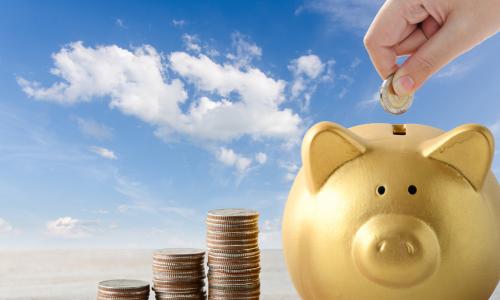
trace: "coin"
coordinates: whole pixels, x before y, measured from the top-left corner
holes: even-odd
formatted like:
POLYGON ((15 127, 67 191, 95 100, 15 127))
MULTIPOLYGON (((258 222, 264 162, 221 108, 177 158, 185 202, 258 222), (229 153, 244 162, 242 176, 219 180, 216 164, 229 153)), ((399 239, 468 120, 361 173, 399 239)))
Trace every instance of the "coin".
POLYGON ((139 280, 123 279, 116 279, 112 280, 108 280, 99 282, 98 285, 97 300, 147 300, 149 296, 150 287, 148 282, 143 281, 139 280))
POLYGON ((170 299, 206 299, 205 280, 205 250, 188 248, 170 248, 155 251, 153 255, 153 262, 152 266, 153 274, 153 289, 157 300, 170 299))
POLYGON ((380 102, 385 111, 394 114, 402 114, 406 112, 412 104, 413 100, 413 94, 402 96, 397 95, 394 90, 393 85, 393 81, 394 73, 387 78, 387 79, 383 81, 382 86, 380 90, 380 102))
POLYGON ((259 214, 256 210, 247 209, 243 208, 226 208, 224 209, 218 209, 212 210, 208 212, 208 218, 212 218, 213 217, 217 218, 230 217, 242 218, 249 217, 253 217, 257 218, 259 214))
POLYGON ((209 299, 259 299, 260 293, 260 252, 258 242, 258 236, 259 232, 258 223, 258 219, 259 215, 257 211, 245 209, 216 209, 208 212, 206 221, 207 227, 208 271, 209 299))

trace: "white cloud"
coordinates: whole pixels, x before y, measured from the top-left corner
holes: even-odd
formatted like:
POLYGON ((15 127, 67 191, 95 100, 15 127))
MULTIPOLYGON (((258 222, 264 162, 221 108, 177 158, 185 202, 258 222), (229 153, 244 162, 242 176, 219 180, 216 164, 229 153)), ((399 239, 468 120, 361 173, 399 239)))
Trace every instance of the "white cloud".
POLYGON ((494 123, 490 126, 490 129, 494 135, 500 135, 500 119, 494 123))
POLYGON ((46 230, 49 235, 64 238, 79 238, 88 237, 92 235, 91 228, 92 222, 86 222, 70 217, 62 217, 55 220, 46 223, 46 230))
POLYGON ((107 159, 114 160, 118 159, 118 158, 113 151, 106 148, 95 146, 91 146, 90 149, 90 151, 102 157, 107 159))
POLYGON ((252 42, 244 35, 238 32, 232 33, 232 45, 235 49, 237 53, 231 53, 227 54, 227 58, 233 62, 235 66, 240 67, 245 67, 249 66, 253 59, 259 59, 262 54, 262 49, 252 42))
POLYGON ((196 35, 184 34, 182 37, 184 43, 186 48, 188 51, 199 52, 202 50, 201 46, 198 44, 200 43, 199 39, 196 35))
POLYGON ((13 231, 13 227, 10 223, 5 220, 1 218, 0 219, 0 235, 3 234, 7 234, 13 231))
POLYGON ((267 161, 267 155, 265 153, 261 152, 257 153, 255 157, 256 161, 260 164, 265 164, 267 161))
POLYGON ((173 214, 178 215, 185 218, 190 218, 194 216, 195 216, 196 213, 195 210, 188 208, 179 207, 171 206, 163 206, 158 209, 159 212, 164 213, 173 214))
POLYGON ((468 71, 472 69, 474 65, 472 63, 456 62, 455 62, 448 65, 433 76, 436 78, 455 78, 455 79, 463 77, 468 71))
POLYGON ((296 14, 299 14, 303 11, 310 11, 320 13, 326 15, 334 26, 333 28, 338 27, 363 31, 368 28, 372 20, 383 3, 383 0, 307 0, 305 4, 296 10, 296 14))
POLYGON ((261 247, 265 249, 277 249, 282 248, 281 227, 282 220, 279 217, 274 219, 269 219, 263 220, 260 227, 260 231, 259 238, 262 246, 261 247))
POLYGON ((350 65, 350 69, 352 70, 357 68, 361 63, 362 62, 360 58, 356 57, 355 57, 351 63, 350 65))
POLYGON ((323 81, 329 81, 333 80, 333 66, 335 62, 332 59, 324 64, 317 55, 309 54, 298 57, 300 58, 292 60, 288 68, 293 74, 294 79, 291 86, 291 96, 296 99, 300 97, 304 98, 303 109, 307 109, 309 106, 311 98, 316 90, 319 83, 323 81))
POLYGON ((116 26, 120 27, 121 28, 125 28, 123 29, 127 28, 123 20, 119 18, 117 18, 115 22, 116 26))
POLYGON ((173 18, 172 23, 174 26, 175 27, 179 27, 181 28, 187 24, 187 22, 186 21, 181 19, 179 20, 174 19, 173 18))
POLYGON ((285 173, 284 180, 287 182, 293 181, 295 178, 299 169, 299 167, 296 163, 292 162, 280 162, 280 167, 285 170, 285 173))
POLYGON ((171 201, 166 201, 163 199, 159 199, 149 191, 148 187, 140 182, 132 180, 118 174, 114 175, 115 184, 114 188, 119 193, 125 196, 129 200, 125 203, 121 204, 117 207, 118 212, 122 213, 126 213, 138 211, 154 214, 157 213, 169 214, 171 216, 178 216, 189 219, 194 217, 197 213, 194 209, 183 207, 177 205, 171 201))
POLYGON ((162 56, 152 47, 145 45, 131 51, 115 46, 86 47, 80 42, 69 44, 53 55, 54 67, 50 72, 63 79, 49 87, 43 87, 39 83, 19 77, 18 82, 27 95, 36 99, 66 104, 91 101, 104 97, 110 99, 110 107, 118 109, 126 115, 133 115, 157 127, 157 135, 166 138, 176 133, 207 140, 226 141, 248 135, 254 138, 270 137, 288 140, 300 136, 302 119, 290 109, 280 108, 285 98, 284 92, 285 82, 271 78, 258 69, 247 65, 244 71, 232 64, 219 64, 203 54, 196 56, 183 52, 174 52, 168 56, 169 66, 175 73, 191 82, 199 91, 209 92, 217 100, 206 97, 191 101, 188 112, 184 113, 180 107, 187 99, 187 93, 181 80, 177 78, 169 80, 165 74, 167 66, 162 60, 162 56))
POLYGON ((305 75, 310 78, 313 79, 317 78, 323 71, 325 67, 321 60, 318 56, 313 54, 304 55, 292 61, 290 68, 295 76, 305 75))
POLYGON ((357 108, 362 109, 372 108, 376 106, 380 101, 380 94, 377 90, 377 92, 373 93, 371 97, 367 99, 360 101, 356 104, 357 108))
POLYGON ((86 119, 78 117, 77 116, 76 121, 79 129, 84 135, 95 138, 99 140, 104 140, 112 138, 112 133, 113 129, 105 125, 90 119, 86 119))
POLYGON ((88 210, 86 209, 83 211, 95 214, 104 215, 109 213, 109 211, 105 209, 100 209, 88 210))
POLYGON ((248 67, 244 70, 229 64, 219 65, 208 57, 202 54, 196 57, 183 52, 175 52, 170 55, 169 59, 172 70, 188 80, 200 91, 209 92, 222 98, 218 101, 214 101, 205 96, 192 104, 187 115, 184 115, 186 121, 180 130, 192 136, 206 138, 214 140, 230 140, 246 134, 256 138, 264 137, 295 138, 299 135, 301 122, 301 118, 289 109, 279 109, 280 104, 284 101, 284 81, 271 79, 259 69, 248 67), (234 96, 235 93, 240 98, 230 101, 227 97, 234 96))
POLYGON ((245 173, 251 165, 252 159, 246 157, 240 154, 235 153, 232 149, 224 148, 226 147, 221 147, 216 154, 216 158, 225 165, 228 166, 235 167, 239 174, 245 174, 245 173))
POLYGON ((177 104, 183 102, 187 96, 182 83, 178 80, 172 80, 171 84, 164 81, 164 68, 161 61, 161 57, 152 46, 143 46, 136 49, 132 52, 114 45, 110 46, 93 48, 84 46, 80 41, 64 47, 58 53, 53 54, 54 66, 51 73, 64 79, 47 88, 42 87, 36 82, 31 82, 21 78, 17 79, 26 94, 36 99, 68 104, 79 102, 88 102, 100 97, 110 97, 110 108, 116 108, 128 115, 134 115, 148 122, 159 122, 167 117, 170 121, 177 116, 179 109, 177 104))

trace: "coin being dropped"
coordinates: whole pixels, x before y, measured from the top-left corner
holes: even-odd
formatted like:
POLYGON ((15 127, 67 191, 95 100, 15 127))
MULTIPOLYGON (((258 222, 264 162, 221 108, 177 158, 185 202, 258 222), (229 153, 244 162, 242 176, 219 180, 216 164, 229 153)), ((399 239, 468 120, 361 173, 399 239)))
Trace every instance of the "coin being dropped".
POLYGON ((400 96, 396 94, 393 88, 393 76, 395 75, 390 75, 383 83, 380 92, 380 102, 385 111, 394 114, 402 114, 406 112, 412 104, 413 100, 413 94, 404 96, 400 96))

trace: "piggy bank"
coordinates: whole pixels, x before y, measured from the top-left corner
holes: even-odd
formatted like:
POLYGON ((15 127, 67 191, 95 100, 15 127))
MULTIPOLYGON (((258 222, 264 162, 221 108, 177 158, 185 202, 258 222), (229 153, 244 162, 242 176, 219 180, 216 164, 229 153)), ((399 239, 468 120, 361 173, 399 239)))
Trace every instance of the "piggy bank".
POLYGON ((500 275, 500 186, 490 169, 494 152, 494 142, 491 133, 483 126, 471 124, 464 125, 447 132, 428 126, 412 124, 366 124, 347 129, 330 121, 315 124, 305 135, 302 146, 302 167, 294 181, 285 209, 282 227, 285 259, 294 285, 302 299, 338 300, 485 300, 490 297, 498 283, 500 275))

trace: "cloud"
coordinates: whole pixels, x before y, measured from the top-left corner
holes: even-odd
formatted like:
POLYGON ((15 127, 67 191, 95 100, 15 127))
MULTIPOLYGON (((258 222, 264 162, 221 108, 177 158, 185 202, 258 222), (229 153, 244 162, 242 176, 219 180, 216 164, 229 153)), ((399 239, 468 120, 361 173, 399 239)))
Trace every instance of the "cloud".
POLYGON ((90 149, 90 151, 104 158, 112 160, 117 160, 118 158, 113 151, 102 147, 95 146, 91 146, 90 149))
POLYGON ((0 235, 5 234, 7 234, 13 231, 14 230, 12 225, 5 220, 1 218, 0 219, 0 235))
POLYGON ((301 56, 296 59, 292 60, 288 67, 291 72, 292 72, 294 79, 291 86, 291 97, 296 99, 303 96, 304 101, 302 109, 307 109, 309 106, 311 98, 320 82, 333 80, 333 66, 335 62, 333 59, 325 63, 324 64, 317 55, 311 54, 301 56))
POLYGON ((279 217, 274 219, 269 219, 263 220, 260 226, 260 231, 259 238, 263 248, 268 249, 278 249, 282 248, 281 240, 282 242, 281 233, 281 225, 282 221, 279 217))
POLYGON ((200 43, 199 38, 195 35, 184 34, 182 37, 183 43, 184 41, 185 46, 188 51, 199 52, 202 50, 201 46, 198 44, 200 43))
POLYGON ((494 123, 490 126, 490 129, 494 135, 500 135, 500 119, 494 123))
POLYGON ((46 222, 46 230, 49 235, 57 237, 72 239, 82 238, 92 236, 92 228, 93 222, 89 222, 83 221, 76 219, 66 216, 68 217, 62 217, 52 221, 46 222))
POLYGON ((436 78, 459 78, 463 77, 466 73, 474 67, 473 63, 455 62, 448 65, 433 76, 436 78))
POLYGON ((193 209, 179 206, 175 203, 159 199, 149 191, 148 187, 140 182, 132 180, 124 176, 117 174, 114 175, 115 184, 114 189, 119 193, 123 195, 127 198, 127 202, 119 205, 117 209, 119 213, 128 213, 138 211, 154 214, 168 214, 171 216, 179 216, 183 218, 190 219, 196 216, 196 211, 193 209))
POLYGON ((310 55, 305 55, 298 58, 292 61, 290 68, 295 76, 299 76, 304 75, 312 79, 317 78, 323 71, 325 67, 321 60, 318 56, 313 54, 308 54, 310 55))
POLYGON ((121 28, 127 29, 125 28, 127 28, 123 20, 119 18, 117 18, 115 22, 115 25, 121 28))
POLYGON ((217 160, 227 166, 235 167, 239 174, 245 174, 251 165, 252 159, 246 157, 240 154, 235 153, 232 149, 224 148, 226 147, 222 147, 217 151, 216 156, 217 160))
POLYGON ((203 97, 191 104, 189 111, 184 117, 186 121, 182 126, 181 130, 191 136, 208 139, 226 141, 241 137, 243 135, 249 135, 254 138, 269 137, 289 139, 299 136, 302 119, 290 109, 280 109, 279 107, 285 99, 284 90, 285 82, 281 80, 275 80, 269 77, 260 70, 249 66, 244 70, 230 64, 219 65, 205 55, 193 56, 183 52, 174 52, 169 57, 170 65, 173 71, 189 81, 200 91, 213 93, 221 99, 214 101, 207 97, 203 97), (232 96, 237 99, 228 100, 232 96))
POLYGON ((358 102, 356 105, 358 109, 366 109, 375 107, 379 102, 380 104, 380 92, 376 91, 378 92, 373 93, 371 97, 369 98, 358 102))
POLYGON ((267 155, 265 153, 261 152, 257 153, 255 157, 256 161, 260 164, 265 164, 267 161, 267 155))
POLYGON ((362 62, 360 58, 356 57, 355 57, 351 63, 349 69, 353 70, 357 68, 361 63, 362 62))
POLYGON ((361 31, 367 29, 378 10, 384 2, 383 0, 306 0, 305 4, 301 6, 296 10, 296 14, 299 14, 304 11, 309 11, 326 15, 330 21, 334 26, 332 27, 340 27, 346 29, 353 29, 357 31, 361 31))
POLYGON ((250 41, 248 37, 238 32, 232 33, 232 46, 236 49, 236 53, 230 53, 225 56, 230 60, 234 62, 232 63, 237 67, 245 67, 249 66, 254 59, 259 59, 262 55, 262 49, 254 43, 250 41))
POLYGON ((285 174, 284 178, 285 182, 289 182, 294 180, 296 176, 299 169, 299 167, 296 163, 292 162, 282 162, 284 161, 280 162, 280 167, 285 170, 285 174))
POLYGON ((187 22, 186 21, 181 19, 179 20, 173 19, 172 22, 173 26, 176 27, 177 27, 181 28, 187 24, 187 22))
POLYGON ((300 136, 302 119, 290 109, 280 107, 285 100, 284 89, 286 82, 269 77, 259 69, 249 66, 243 70, 233 64, 219 64, 203 54, 193 56, 184 52, 174 52, 167 56, 168 64, 162 60, 162 56, 153 47, 146 45, 134 49, 130 51, 114 45, 109 46, 85 47, 82 42, 75 42, 64 47, 53 55, 54 65, 50 73, 62 79, 47 88, 38 83, 18 77, 18 83, 26 94, 34 99, 65 104, 88 102, 104 97, 110 99, 109 106, 122 112, 127 115, 131 115, 157 127, 156 134, 160 137, 167 139, 173 134, 179 134, 202 140, 227 141, 246 135, 256 138, 275 138, 287 140, 300 136), (190 100, 187 111, 183 112, 188 95, 180 78, 169 79, 166 74, 168 68, 183 79, 191 83, 198 91, 211 93, 208 96, 190 100))
POLYGON ((94 160, 93 156, 88 151, 88 149, 82 149, 80 145, 61 141, 54 131, 55 130, 47 128, 47 121, 38 114, 26 109, 12 106, 5 103, 0 103, 0 140, 5 141, 0 148, 0 162, 4 168, 11 167, 17 170, 25 168, 34 168, 41 170, 54 169, 55 165, 63 165, 69 168, 80 169, 87 169, 90 162, 94 160))
POLYGON ((358 57, 354 57, 354 58, 351 62, 348 67, 344 67, 339 73, 341 73, 335 78, 340 82, 342 82, 340 91, 338 94, 338 98, 340 99, 344 98, 347 93, 349 92, 350 88, 354 82, 354 76, 358 67, 361 63, 362 61, 358 57))
POLYGON ((113 129, 105 125, 90 119, 86 119, 78 117, 77 116, 76 121, 79 129, 84 135, 95 138, 99 140, 106 140, 111 138, 112 136, 113 129))
POLYGON ((86 209, 83 211, 95 214, 104 215, 108 214, 109 212, 108 210, 104 209, 98 209, 90 210, 86 209))

